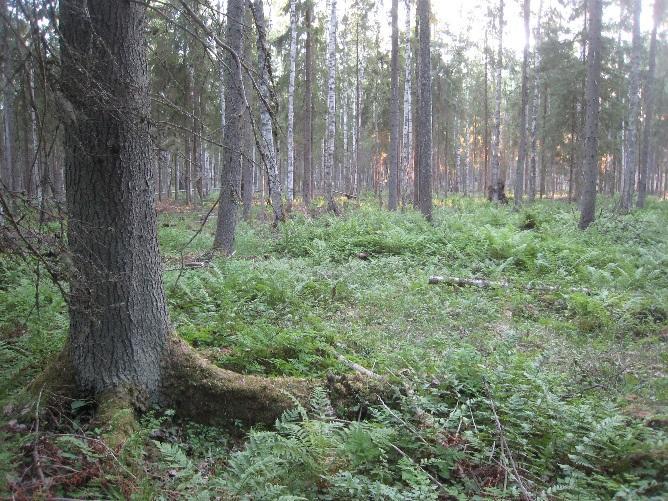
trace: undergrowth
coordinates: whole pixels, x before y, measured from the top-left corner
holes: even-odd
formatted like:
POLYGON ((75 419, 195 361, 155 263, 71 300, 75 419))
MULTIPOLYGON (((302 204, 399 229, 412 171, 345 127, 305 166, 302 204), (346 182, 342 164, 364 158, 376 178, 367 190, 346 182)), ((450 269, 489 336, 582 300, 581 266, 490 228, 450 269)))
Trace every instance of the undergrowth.
POLYGON ((91 410, 88 402, 66 402, 63 409, 50 410, 39 435, 35 435, 35 402, 18 405, 15 396, 61 347, 67 330, 67 312, 56 288, 42 278, 36 296, 34 263, 0 256, 0 399, 6 415, 0 436, 0 482, 16 496, 42 492, 31 464, 34 451, 44 458, 42 470, 57 479, 48 493, 64 497, 278 499, 426 499, 518 498, 524 489, 534 497, 546 499, 662 499, 668 491, 667 385, 668 291, 668 205, 651 200, 647 209, 619 217, 605 201, 599 219, 585 232, 578 231, 576 207, 560 201, 539 202, 517 212, 476 199, 448 198, 437 206, 432 226, 411 210, 388 213, 367 202, 339 217, 325 215, 312 219, 298 214, 275 230, 263 222, 241 223, 235 257, 214 259, 209 267, 180 271, 181 260, 197 260, 208 251, 216 223, 210 220, 190 246, 184 248, 207 211, 161 213, 159 227, 171 318, 179 334, 219 366, 247 373, 324 378, 349 371, 335 352, 387 377, 398 390, 395 402, 373 401, 357 421, 335 416, 325 392, 317 389, 308 407, 297 404, 270 429, 213 429, 175 421, 171 414, 150 413, 124 449, 110 453, 99 442, 99 432, 87 420, 91 410), (431 274, 509 282, 508 288, 477 288, 427 284, 431 274))

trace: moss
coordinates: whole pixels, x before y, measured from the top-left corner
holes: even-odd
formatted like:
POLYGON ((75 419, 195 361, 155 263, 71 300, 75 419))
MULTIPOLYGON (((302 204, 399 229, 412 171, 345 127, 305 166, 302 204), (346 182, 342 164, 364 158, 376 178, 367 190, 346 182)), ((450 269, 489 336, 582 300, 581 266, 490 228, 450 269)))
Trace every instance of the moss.
POLYGON ((111 449, 119 449, 138 428, 135 412, 134 393, 131 389, 121 388, 108 393, 104 393, 98 396, 98 406, 95 421, 103 430, 102 438, 111 449))

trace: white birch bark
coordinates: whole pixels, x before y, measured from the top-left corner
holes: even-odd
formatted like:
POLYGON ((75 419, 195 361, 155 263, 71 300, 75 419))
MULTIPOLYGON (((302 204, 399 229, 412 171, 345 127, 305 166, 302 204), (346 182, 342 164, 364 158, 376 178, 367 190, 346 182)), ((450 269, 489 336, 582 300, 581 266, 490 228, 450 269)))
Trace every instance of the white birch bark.
POLYGON ((287 197, 288 205, 291 206, 294 198, 294 99, 295 85, 296 63, 297 27, 296 0, 290 0, 290 21, 291 25, 290 42, 290 69, 288 89, 288 117, 287 140, 287 197))
POLYGON ((406 191, 409 185, 408 178, 412 163, 411 155, 412 149, 412 132, 413 127, 412 122, 412 67, 411 32, 411 0, 405 0, 406 13, 405 26, 405 79, 403 103, 403 121, 401 162, 402 180, 401 184, 406 191))
POLYGON ((270 82, 270 58, 266 41, 266 27, 262 0, 255 0, 253 7, 253 13, 258 33, 257 43, 259 74, 259 92, 260 96, 259 103, 260 127, 259 149, 267 174, 269 189, 269 194, 274 214, 275 222, 284 220, 281 196, 281 190, 276 151, 274 142, 271 109, 271 97, 269 88, 270 82))

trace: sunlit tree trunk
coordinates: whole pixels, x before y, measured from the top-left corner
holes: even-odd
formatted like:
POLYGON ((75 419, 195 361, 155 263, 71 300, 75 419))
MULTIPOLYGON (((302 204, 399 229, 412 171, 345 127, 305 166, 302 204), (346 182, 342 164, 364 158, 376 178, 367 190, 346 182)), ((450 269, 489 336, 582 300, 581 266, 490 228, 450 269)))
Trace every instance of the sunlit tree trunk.
POLYGON ((641 0, 633 0, 633 28, 631 62, 631 71, 629 83, 629 109, 625 167, 620 208, 622 212, 628 212, 631 208, 635 185, 638 160, 638 127, 640 108, 640 63, 641 53, 640 22, 641 0))
POLYGON ((580 206, 581 214, 579 225, 580 229, 585 229, 593 222, 595 215, 596 189, 598 170, 598 139, 599 117, 599 88, 601 69, 601 34, 602 0, 589 0, 589 19, 586 86, 585 93, 585 119, 583 155, 584 163, 584 180, 580 206))

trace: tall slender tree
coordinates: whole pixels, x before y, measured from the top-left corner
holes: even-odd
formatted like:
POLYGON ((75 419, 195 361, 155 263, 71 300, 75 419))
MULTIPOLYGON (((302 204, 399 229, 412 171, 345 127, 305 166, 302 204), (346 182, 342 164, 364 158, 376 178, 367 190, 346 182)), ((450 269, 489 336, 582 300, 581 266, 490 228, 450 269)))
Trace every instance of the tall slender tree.
POLYGON ((290 41, 289 64, 288 103, 287 147, 287 199, 288 207, 291 208, 294 198, 294 114, 294 105, 295 83, 296 67, 297 45, 297 23, 296 0, 290 0, 290 41))
POLYGON ((530 31, 530 0, 524 0, 524 7, 523 11, 524 17, 524 28, 525 38, 523 54, 521 91, 521 100, 519 118, 519 141, 518 154, 515 177, 514 200, 514 204, 516 208, 520 206, 522 201, 524 186, 524 176, 526 160, 527 130, 527 112, 528 90, 528 74, 530 31))
POLYGON ((601 70, 601 33, 602 11, 602 0, 588 0, 589 18, 586 85, 585 92, 585 119, 583 153, 584 165, 584 173, 583 188, 580 203, 580 209, 581 213, 579 225, 579 229, 585 229, 594 221, 595 215, 596 192, 598 171, 598 141, 599 119, 599 90, 601 70))
POLYGON ((633 27, 631 61, 631 72, 629 80, 629 106, 625 168, 620 206, 621 211, 628 212, 632 206, 633 193, 635 189, 638 160, 638 126, 640 110, 640 63, 642 46, 641 45, 640 24, 641 0, 633 0, 632 6, 633 12, 633 27))
POLYGON ((392 21, 391 76, 390 119, 390 140, 389 163, 389 177, 388 206, 389 210, 394 210, 398 207, 399 191, 399 115, 400 110, 399 97, 399 40, 398 17, 398 0, 392 0, 391 17, 392 21))
POLYGON ((324 159, 324 178, 325 196, 329 210, 336 213, 339 212, 333 196, 333 176, 334 158, 336 139, 335 130, 336 132, 336 51, 337 29, 337 4, 336 0, 330 0, 330 5, 329 30, 327 48, 327 67, 328 71, 327 86, 327 100, 326 131, 324 159))
POLYGON ((251 5, 257 31, 258 70, 259 78, 259 97, 260 135, 258 139, 259 149, 267 175, 271 203, 275 222, 284 220, 283 208, 277 156, 275 147, 273 123, 274 96, 271 90, 272 82, 270 51, 267 42, 263 0, 256 0, 251 5))
POLYGON ((411 31, 411 0, 405 0, 406 13, 405 24, 405 44, 404 48, 405 56, 405 73, 404 82, 403 115, 402 147, 401 158, 401 168, 403 189, 407 191, 408 185, 408 175, 410 168, 410 163, 412 148, 412 134, 413 130, 412 121, 412 64, 411 31))
POLYGON ((540 107, 540 77, 541 65, 540 60, 541 28, 542 18, 543 0, 539 0, 539 5, 538 14, 536 22, 533 64, 532 87, 532 97, 530 106, 531 124, 530 136, 531 150, 529 164, 528 194, 528 198, 531 202, 535 200, 536 190, 538 135, 538 114, 540 107))
POLYGON ((305 75, 304 92, 304 150, 303 167, 302 190, 305 205, 308 207, 311 201, 312 193, 313 151, 313 130, 312 126, 313 104, 313 91, 312 87, 313 75, 313 5, 312 0, 306 0, 305 19, 305 27, 306 33, 305 48, 304 71, 305 75))
POLYGON ((504 181, 501 175, 501 168, 500 164, 501 160, 501 113, 502 91, 503 38, 504 12, 504 0, 499 0, 498 27, 498 44, 496 62, 496 78, 494 123, 492 139, 491 182, 489 189, 489 197, 491 201, 498 202, 505 198, 504 187, 504 181))
POLYGON ((431 28, 430 24, 431 8, 431 0, 418 0, 417 10, 419 18, 418 84, 419 88, 418 110, 419 114, 418 118, 420 134, 417 140, 419 144, 419 208, 424 217, 428 220, 432 220, 432 92, 431 69, 431 28))
POLYGON ((650 155, 650 144, 652 140, 652 132, 654 123, 655 105, 655 83, 656 63, 657 41, 657 31, 662 15, 665 0, 655 0, 653 11, 653 25, 650 39, 648 72, 646 77, 644 93, 644 120, 643 135, 640 156, 640 167, 637 204, 637 208, 643 208, 645 204, 647 189, 647 180, 649 171, 650 155))
POLYGON ((232 50, 225 53, 225 63, 224 85, 225 93, 225 126, 224 130, 225 146, 222 157, 220 197, 216 233, 213 246, 215 250, 219 250, 226 254, 233 253, 237 215, 237 210, 240 199, 241 153, 242 143, 242 118, 246 102, 244 93, 241 62, 239 58, 242 48, 245 4, 245 0, 227 0, 226 44, 232 50))

